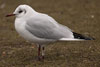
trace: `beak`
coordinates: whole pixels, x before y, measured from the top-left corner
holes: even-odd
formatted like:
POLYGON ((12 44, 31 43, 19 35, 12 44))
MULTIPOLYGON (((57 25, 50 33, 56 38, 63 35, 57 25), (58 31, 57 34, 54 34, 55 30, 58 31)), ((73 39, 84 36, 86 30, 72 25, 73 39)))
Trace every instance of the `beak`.
POLYGON ((6 17, 15 16, 17 14, 9 14, 7 15, 6 16, 6 17))

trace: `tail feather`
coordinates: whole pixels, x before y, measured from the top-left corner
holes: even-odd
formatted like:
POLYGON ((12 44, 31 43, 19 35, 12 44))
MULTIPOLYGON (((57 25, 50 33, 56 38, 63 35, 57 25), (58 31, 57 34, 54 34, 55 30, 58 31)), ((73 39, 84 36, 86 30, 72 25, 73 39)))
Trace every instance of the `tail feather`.
POLYGON ((58 40, 61 41, 84 41, 84 39, 80 39, 68 38, 62 38, 58 40))
POLYGON ((82 35, 75 32, 73 32, 74 38, 79 39, 89 40, 93 40, 95 39, 91 37, 87 37, 82 35))

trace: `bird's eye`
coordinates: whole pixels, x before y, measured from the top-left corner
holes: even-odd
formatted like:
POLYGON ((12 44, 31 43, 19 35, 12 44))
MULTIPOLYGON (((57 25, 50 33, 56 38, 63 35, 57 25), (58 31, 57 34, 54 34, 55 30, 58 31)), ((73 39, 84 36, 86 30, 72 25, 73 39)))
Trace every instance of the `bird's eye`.
POLYGON ((20 10, 19 13, 22 13, 24 11, 20 10))

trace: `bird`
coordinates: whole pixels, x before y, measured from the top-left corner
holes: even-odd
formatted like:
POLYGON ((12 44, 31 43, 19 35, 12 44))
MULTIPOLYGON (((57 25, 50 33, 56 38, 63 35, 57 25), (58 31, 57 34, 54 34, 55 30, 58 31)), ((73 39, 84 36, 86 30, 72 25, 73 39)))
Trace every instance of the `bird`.
POLYGON ((94 40, 94 38, 85 36, 81 34, 77 33, 73 31, 69 28, 66 26, 59 23, 54 19, 50 16, 44 13, 41 13, 36 11, 30 6, 26 4, 22 4, 24 5, 19 5, 12 14, 9 14, 5 16, 8 17, 13 16, 17 17, 15 19, 15 23, 14 23, 16 31, 20 34, 19 35, 23 37, 23 38, 31 43, 35 43, 37 45, 38 49, 38 59, 40 60, 44 59, 45 52, 44 54, 45 47, 44 49, 45 45, 50 44, 55 42, 68 41, 81 41, 90 40, 94 40))

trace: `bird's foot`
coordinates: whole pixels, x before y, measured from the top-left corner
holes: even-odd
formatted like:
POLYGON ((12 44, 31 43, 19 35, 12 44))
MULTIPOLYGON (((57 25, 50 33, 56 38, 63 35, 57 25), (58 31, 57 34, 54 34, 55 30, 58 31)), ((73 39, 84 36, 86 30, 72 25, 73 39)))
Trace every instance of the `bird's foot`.
POLYGON ((39 56, 38 59, 38 61, 44 61, 44 56, 39 56))

